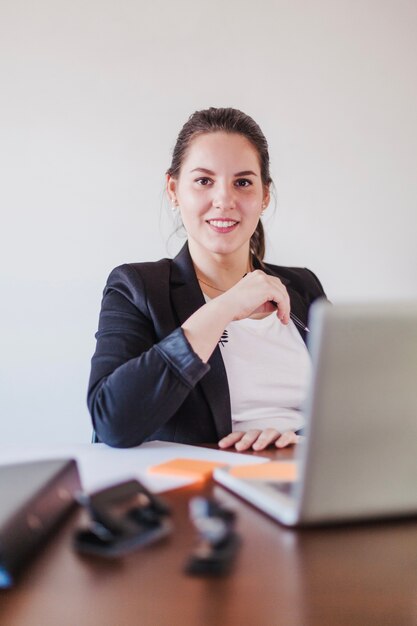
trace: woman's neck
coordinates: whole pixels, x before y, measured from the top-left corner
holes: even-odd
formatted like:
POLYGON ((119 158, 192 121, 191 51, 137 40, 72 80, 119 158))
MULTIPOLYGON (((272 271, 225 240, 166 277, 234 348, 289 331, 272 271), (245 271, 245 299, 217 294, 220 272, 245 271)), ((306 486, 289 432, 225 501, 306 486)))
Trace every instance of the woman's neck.
POLYGON ((250 265, 249 256, 249 249, 238 250, 232 254, 226 255, 214 253, 210 253, 206 251, 202 252, 189 243, 189 247, 195 270, 203 291, 207 291, 205 287, 214 288, 218 295, 222 292, 226 291, 236 284, 244 275, 252 269, 250 265))

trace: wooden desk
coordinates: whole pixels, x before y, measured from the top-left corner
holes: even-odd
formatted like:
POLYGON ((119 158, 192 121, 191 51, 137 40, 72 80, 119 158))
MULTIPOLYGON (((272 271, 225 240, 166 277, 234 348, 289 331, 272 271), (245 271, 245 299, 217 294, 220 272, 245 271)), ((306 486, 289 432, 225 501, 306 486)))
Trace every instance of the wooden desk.
MULTIPOLYGON (((188 518, 188 499, 202 492, 201 488, 190 487, 167 493, 166 498, 173 508, 174 533, 164 541, 113 562, 77 555, 71 548, 71 534, 85 519, 79 510, 57 534, 26 570, 15 589, 0 592, 0 622, 1 626, 263 626, 417 626, 417 520, 335 528, 295 531, 285 529, 220 487, 209 483, 202 489, 206 495, 214 494, 234 507, 238 514, 238 529, 244 541, 233 572, 224 579, 191 578, 183 573, 182 568, 195 540, 194 530, 188 518)), ((288 458, 292 452, 284 450, 272 454, 277 458, 288 458)))

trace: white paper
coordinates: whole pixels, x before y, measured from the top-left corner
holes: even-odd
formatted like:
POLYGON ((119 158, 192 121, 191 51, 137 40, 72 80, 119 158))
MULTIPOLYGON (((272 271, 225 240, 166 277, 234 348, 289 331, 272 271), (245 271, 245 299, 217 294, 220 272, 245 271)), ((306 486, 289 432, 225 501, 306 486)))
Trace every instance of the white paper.
POLYGON ((268 459, 240 453, 239 454, 220 450, 167 442, 153 441, 134 448, 122 449, 112 448, 104 444, 85 444, 36 446, 24 445, 16 445, 0 446, 0 465, 34 460, 66 458, 73 458, 77 461, 83 489, 89 493, 124 480, 135 478, 139 479, 147 488, 156 493, 180 487, 192 483, 194 479, 183 477, 170 477, 147 474, 147 467, 178 458, 186 458, 219 462, 230 465, 251 464, 258 464, 268 461, 268 459))

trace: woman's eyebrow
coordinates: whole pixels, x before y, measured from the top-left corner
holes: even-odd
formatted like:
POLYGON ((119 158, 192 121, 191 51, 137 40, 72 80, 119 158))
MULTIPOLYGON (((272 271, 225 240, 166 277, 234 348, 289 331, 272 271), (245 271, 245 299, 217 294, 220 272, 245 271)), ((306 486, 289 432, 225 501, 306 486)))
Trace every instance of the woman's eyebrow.
POLYGON ((200 167, 198 167, 194 169, 189 172, 192 173, 198 171, 203 172, 210 175, 214 175, 214 172, 208 169, 200 167))
MULTIPOLYGON (((198 171, 205 173, 209 175, 214 176, 215 174, 214 172, 206 168, 201 167, 197 167, 189 172, 192 173, 198 171)), ((256 176, 258 175, 254 172, 250 170, 244 170, 246 171, 241 171, 234 174, 235 177, 242 176, 246 176, 251 175, 256 176)))
POLYGON ((246 176, 251 175, 256 176, 258 175, 254 172, 250 170, 245 170, 247 171, 242 171, 235 174, 236 178, 238 176, 246 176))

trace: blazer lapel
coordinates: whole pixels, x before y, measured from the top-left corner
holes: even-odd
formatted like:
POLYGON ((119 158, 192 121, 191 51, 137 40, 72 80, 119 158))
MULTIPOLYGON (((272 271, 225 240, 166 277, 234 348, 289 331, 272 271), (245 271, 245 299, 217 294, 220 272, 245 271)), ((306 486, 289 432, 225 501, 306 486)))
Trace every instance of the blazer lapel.
MULTIPOLYGON (((187 242, 173 260, 170 280, 172 304, 177 316, 179 326, 198 309, 206 303, 199 285, 189 251, 187 242)), ((210 407, 219 439, 229 434, 232 430, 230 399, 226 373, 219 346, 217 346, 209 360, 211 368, 207 374, 202 378, 199 384, 210 407)))

